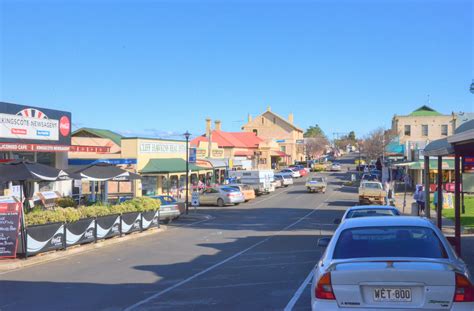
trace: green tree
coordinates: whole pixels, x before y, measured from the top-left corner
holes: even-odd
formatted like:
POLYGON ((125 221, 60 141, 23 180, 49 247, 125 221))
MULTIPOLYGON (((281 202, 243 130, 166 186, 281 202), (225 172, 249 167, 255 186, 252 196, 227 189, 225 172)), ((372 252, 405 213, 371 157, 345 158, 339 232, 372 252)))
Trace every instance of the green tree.
POLYGON ((304 137, 307 138, 313 138, 323 136, 321 137, 326 137, 323 131, 317 123, 315 126, 310 126, 306 131, 304 134, 304 137))
POLYGON ((356 140, 356 136, 354 131, 350 131, 352 132, 349 132, 348 137, 348 139, 355 142, 356 140))

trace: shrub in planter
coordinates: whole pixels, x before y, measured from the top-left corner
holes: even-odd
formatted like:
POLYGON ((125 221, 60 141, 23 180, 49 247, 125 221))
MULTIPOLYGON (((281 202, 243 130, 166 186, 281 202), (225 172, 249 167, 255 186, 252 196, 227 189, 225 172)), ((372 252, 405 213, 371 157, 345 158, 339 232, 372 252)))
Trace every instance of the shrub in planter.
POLYGON ((77 206, 76 202, 73 198, 69 197, 62 197, 64 198, 59 198, 56 200, 56 204, 60 207, 64 207, 62 208, 69 207, 75 207, 77 206))

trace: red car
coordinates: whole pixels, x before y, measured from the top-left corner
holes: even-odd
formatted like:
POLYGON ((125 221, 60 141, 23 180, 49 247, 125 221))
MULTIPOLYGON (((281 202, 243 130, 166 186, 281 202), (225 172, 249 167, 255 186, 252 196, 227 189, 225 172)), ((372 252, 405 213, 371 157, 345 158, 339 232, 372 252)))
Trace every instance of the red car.
POLYGON ((309 174, 308 173, 306 170, 306 169, 296 166, 292 166, 291 168, 290 166, 290 169, 298 171, 300 173, 301 177, 303 177, 309 174))

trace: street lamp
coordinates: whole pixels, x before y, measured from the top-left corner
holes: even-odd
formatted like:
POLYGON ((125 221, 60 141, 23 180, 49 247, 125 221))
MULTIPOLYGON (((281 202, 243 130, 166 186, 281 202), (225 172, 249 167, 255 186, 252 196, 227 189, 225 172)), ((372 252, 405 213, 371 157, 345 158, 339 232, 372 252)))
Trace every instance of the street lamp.
POLYGON ((470 92, 474 94, 474 78, 470 86, 470 92))
POLYGON ((185 181, 186 185, 185 192, 185 208, 186 216, 188 213, 188 207, 189 183, 189 138, 191 134, 187 131, 183 134, 185 136, 186 140, 186 176, 185 181))

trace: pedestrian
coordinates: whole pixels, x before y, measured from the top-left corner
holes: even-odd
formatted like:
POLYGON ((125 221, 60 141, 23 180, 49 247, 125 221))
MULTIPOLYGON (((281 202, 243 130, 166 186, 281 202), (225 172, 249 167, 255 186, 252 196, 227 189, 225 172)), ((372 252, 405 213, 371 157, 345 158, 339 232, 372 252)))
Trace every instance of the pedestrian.
POLYGON ((419 215, 426 213, 425 212, 425 192, 423 186, 420 186, 419 192, 418 195, 418 202, 417 200, 419 215))

